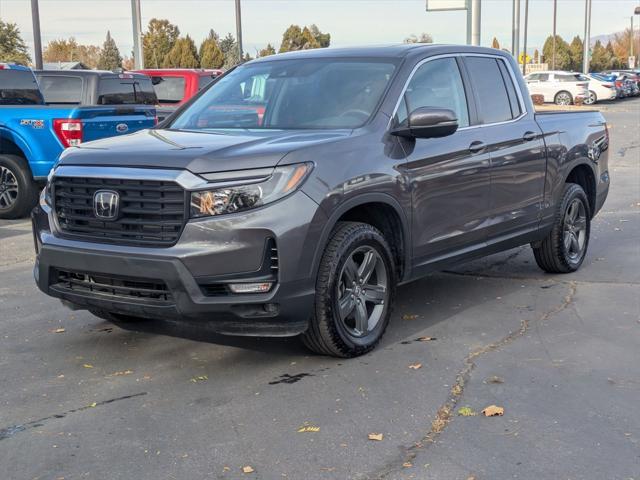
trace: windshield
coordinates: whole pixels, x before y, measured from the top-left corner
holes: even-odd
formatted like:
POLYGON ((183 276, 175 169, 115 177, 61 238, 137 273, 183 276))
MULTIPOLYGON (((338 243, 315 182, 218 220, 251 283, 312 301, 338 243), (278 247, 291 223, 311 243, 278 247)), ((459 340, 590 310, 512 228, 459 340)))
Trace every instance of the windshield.
POLYGON ((221 79, 172 122, 170 128, 195 130, 216 129, 304 129, 355 128, 364 124, 374 112, 395 70, 395 65, 388 60, 383 61, 350 59, 273 60, 239 67, 221 79))

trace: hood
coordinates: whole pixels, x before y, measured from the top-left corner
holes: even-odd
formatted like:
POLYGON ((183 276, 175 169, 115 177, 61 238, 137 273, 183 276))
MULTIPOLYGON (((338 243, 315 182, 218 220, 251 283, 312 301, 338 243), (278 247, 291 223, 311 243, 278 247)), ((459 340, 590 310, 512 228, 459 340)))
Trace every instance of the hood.
POLYGON ((67 149, 61 156, 59 164, 64 165, 103 166, 123 166, 127 167, 185 169, 197 174, 247 169, 274 167, 288 152, 348 137, 352 131, 232 131, 199 132, 153 129, 141 131, 130 135, 99 140, 87 143, 79 147, 67 149))

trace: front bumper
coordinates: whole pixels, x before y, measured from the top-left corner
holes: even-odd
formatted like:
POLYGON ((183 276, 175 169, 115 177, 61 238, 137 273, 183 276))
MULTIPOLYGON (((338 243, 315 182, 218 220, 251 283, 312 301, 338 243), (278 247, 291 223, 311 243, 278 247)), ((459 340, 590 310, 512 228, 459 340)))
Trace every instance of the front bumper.
POLYGON ((305 331, 313 309, 315 282, 312 270, 313 256, 321 228, 327 220, 319 206, 299 190, 289 197, 254 211, 191 221, 187 223, 177 244, 168 248, 152 248, 93 243, 64 238, 57 232, 55 215, 42 201, 32 214, 37 255, 34 273, 37 285, 44 293, 72 304, 76 308, 161 320, 207 322, 208 328, 224 334, 266 336, 291 336, 305 331), (275 283, 269 292, 257 294, 234 294, 228 291, 221 294, 214 286, 264 279, 265 266, 274 241, 279 255, 277 270, 269 272, 275 283), (151 283, 165 285, 168 293, 164 295, 142 295, 132 291, 131 285, 146 285, 151 283), (86 275, 85 288, 70 288, 59 278, 70 273, 86 275), (124 280, 127 288, 92 288, 94 278, 124 280))

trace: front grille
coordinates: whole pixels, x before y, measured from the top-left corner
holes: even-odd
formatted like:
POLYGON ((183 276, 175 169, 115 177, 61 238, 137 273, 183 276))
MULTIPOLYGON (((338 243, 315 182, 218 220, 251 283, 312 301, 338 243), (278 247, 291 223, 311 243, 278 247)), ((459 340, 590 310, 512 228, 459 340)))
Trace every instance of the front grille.
POLYGON ((113 243, 138 246, 165 247, 175 244, 178 240, 186 220, 186 194, 182 187, 171 181, 134 180, 126 179, 108 179, 77 177, 55 177, 53 181, 53 198, 55 211, 62 234, 66 236, 94 242, 113 243), (94 193, 103 189, 116 191, 120 195, 119 216, 113 220, 103 220, 96 218, 94 211, 94 193))
POLYGON ((60 270, 56 270, 52 287, 70 292, 115 298, 116 297, 156 304, 173 304, 172 295, 164 282, 160 280, 113 276, 105 274, 98 274, 60 270))

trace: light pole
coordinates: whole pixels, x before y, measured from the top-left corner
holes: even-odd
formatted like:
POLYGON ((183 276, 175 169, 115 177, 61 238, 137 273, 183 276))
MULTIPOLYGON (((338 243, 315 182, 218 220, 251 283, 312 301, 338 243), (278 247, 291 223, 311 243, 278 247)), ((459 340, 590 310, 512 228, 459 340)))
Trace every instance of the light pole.
POLYGON ((132 16, 133 39, 134 43, 133 47, 134 63, 135 69, 144 69, 144 59, 142 45, 141 9, 140 0, 131 0, 132 16))
POLYGON ((591 0, 585 0, 585 27, 583 49, 583 73, 589 73, 589 65, 590 59, 589 55, 590 51, 590 35, 591 13, 591 0))
POLYGON ((480 46, 481 42, 481 0, 470 0, 471 14, 470 13, 471 25, 471 44, 475 46, 480 46))
POLYGON ((513 0, 512 21, 512 53, 517 62, 518 60, 519 54, 520 22, 520 13, 521 9, 520 4, 520 0, 513 0))
POLYGON ((552 53, 552 70, 555 70, 556 66, 556 34, 557 28, 556 30, 557 22, 557 0, 554 0, 553 5, 553 30, 552 53))
POLYGON ((528 24, 528 16, 529 0, 525 0, 525 5, 524 28, 523 51, 523 61, 522 72, 523 76, 526 75, 527 53, 527 46, 528 24))
POLYGON ((242 62, 243 56, 242 36, 241 15, 241 7, 240 0, 235 0, 236 22, 236 32, 239 58, 238 59, 238 63, 242 62))
POLYGON ((32 20, 34 40, 34 57, 36 69, 40 70, 43 69, 42 48, 40 26, 39 9, 38 0, 31 0, 32 20))

